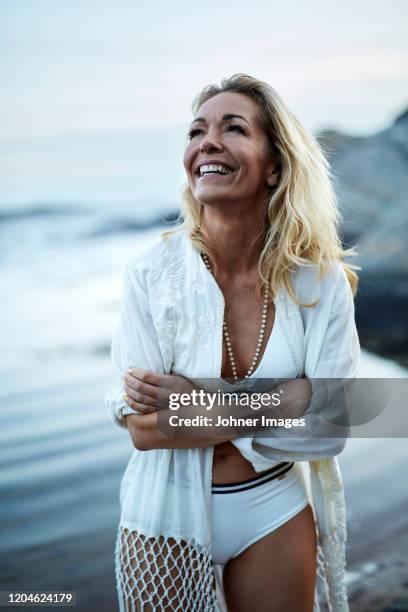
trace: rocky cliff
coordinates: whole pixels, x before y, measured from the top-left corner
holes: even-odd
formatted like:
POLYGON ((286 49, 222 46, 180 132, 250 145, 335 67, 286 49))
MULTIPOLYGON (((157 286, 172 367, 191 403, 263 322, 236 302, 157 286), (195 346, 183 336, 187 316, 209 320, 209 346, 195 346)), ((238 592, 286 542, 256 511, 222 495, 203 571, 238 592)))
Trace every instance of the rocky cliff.
POLYGON ((399 116, 390 127, 372 136, 356 137, 342 134, 335 131, 326 131, 319 134, 318 139, 330 161, 343 216, 342 237, 346 246, 355 245, 360 255, 351 261, 361 266, 359 291, 356 300, 356 318, 362 343, 369 348, 383 352, 408 351, 408 110, 399 116))

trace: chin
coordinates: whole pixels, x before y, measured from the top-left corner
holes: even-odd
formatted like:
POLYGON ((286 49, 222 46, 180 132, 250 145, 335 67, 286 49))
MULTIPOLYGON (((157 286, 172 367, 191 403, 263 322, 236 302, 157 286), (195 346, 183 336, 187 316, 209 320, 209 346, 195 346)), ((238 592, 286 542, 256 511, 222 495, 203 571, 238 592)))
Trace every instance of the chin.
POLYGON ((199 203, 203 205, 210 205, 225 204, 234 199, 231 198, 231 194, 223 190, 213 190, 201 190, 197 193, 193 193, 194 199, 199 203))

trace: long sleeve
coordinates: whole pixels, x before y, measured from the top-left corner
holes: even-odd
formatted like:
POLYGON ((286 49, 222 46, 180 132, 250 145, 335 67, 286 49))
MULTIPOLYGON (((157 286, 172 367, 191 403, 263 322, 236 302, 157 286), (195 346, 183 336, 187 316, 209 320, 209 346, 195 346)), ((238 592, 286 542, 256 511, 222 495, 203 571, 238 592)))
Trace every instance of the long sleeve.
POLYGON ((327 292, 329 299, 322 299, 322 303, 313 308, 303 309, 303 315, 305 327, 305 375, 309 378, 354 378, 357 374, 360 364, 360 346, 354 318, 354 300, 349 282, 342 266, 339 262, 328 274, 328 279, 324 283, 322 292, 327 292), (330 302, 330 307, 323 302, 330 302))
MULTIPOLYGON (((311 334, 309 340, 306 344, 305 367, 305 375, 311 380, 314 395, 306 413, 314 414, 320 425, 329 429, 331 425, 338 423, 347 424, 348 412, 349 385, 357 375, 360 367, 361 355, 359 340, 354 317, 354 302, 350 286, 342 266, 338 264, 334 271, 337 280, 333 284, 334 289, 331 308, 325 313, 320 313, 321 321, 321 326, 325 331, 321 341, 314 342, 311 334), (325 390, 324 402, 319 399, 319 392, 315 393, 315 389, 325 390)), ((308 313, 307 332, 319 325, 319 315, 314 313, 308 313)), ((348 432, 344 429, 343 446, 348 432)))
POLYGON ((134 265, 132 261, 127 264, 124 276, 124 287, 118 322, 113 337, 111 348, 111 358, 118 377, 118 385, 109 391, 105 397, 105 404, 109 411, 113 421, 122 427, 126 427, 123 415, 137 412, 129 408, 123 398, 124 393, 122 379, 127 369, 131 367, 137 367, 164 374, 165 369, 155 327, 153 322, 147 287, 146 277, 147 271, 134 265))
MULTIPOLYGON (((340 437, 335 437, 335 427, 333 423, 338 412, 343 409, 344 394, 338 384, 335 390, 329 390, 324 399, 319 391, 319 379, 345 379, 354 378, 358 371, 360 360, 360 347, 354 317, 354 303, 350 285, 339 261, 319 283, 319 304, 312 308, 300 308, 304 330, 304 375, 311 380, 313 392, 311 403, 305 413, 306 428, 293 434, 281 428, 258 431, 248 438, 233 441, 242 453, 254 466, 257 471, 267 468, 272 460, 312 461, 335 456, 343 450, 347 436, 342 433, 340 437), (322 403, 325 409, 322 414, 322 403)), ((308 293, 306 299, 313 297, 311 288, 317 286, 309 272, 297 281, 300 295, 308 293)))

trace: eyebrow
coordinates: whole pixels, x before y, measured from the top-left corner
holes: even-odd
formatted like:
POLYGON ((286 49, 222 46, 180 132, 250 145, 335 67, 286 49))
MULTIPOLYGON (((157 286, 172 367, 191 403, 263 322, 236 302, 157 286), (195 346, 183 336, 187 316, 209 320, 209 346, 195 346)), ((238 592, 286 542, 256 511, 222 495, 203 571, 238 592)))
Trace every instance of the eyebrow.
MULTIPOLYGON (((222 118, 223 121, 228 121, 235 118, 239 118, 244 120, 249 125, 248 121, 242 116, 238 114, 234 114, 228 113, 230 114, 224 114, 222 118)), ((191 122, 193 123, 198 122, 202 123, 206 123, 206 119, 202 117, 197 117, 191 122)))

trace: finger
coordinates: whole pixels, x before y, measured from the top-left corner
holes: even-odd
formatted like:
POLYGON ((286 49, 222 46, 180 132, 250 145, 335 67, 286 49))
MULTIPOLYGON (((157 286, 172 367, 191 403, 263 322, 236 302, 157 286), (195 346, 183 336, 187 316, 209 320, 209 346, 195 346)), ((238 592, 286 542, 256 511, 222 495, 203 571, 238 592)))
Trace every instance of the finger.
POLYGON ((160 388, 151 386, 141 382, 133 378, 128 385, 126 383, 130 378, 123 378, 124 388, 134 393, 130 393, 133 397, 135 393, 139 393, 138 398, 145 403, 156 407, 160 405, 163 409, 169 401, 169 397, 172 391, 171 388, 160 388))
POLYGON ((138 402, 129 397, 126 393, 123 397, 124 400, 129 407, 140 412, 144 414, 148 414, 156 411, 154 408, 143 403, 138 402))
MULTIPOLYGON (((144 374, 141 374, 141 378, 139 378, 133 373, 127 372, 123 378, 124 384, 127 384, 135 390, 146 395, 148 395, 156 399, 158 396, 159 387, 153 383, 149 381, 157 380, 157 375, 153 374, 153 376, 148 372, 144 374)), ((147 372, 145 371, 139 370, 142 372, 147 372)))
POLYGON ((127 369, 127 373, 144 383, 146 383, 155 386, 161 386, 162 382, 168 375, 160 374, 145 369, 139 368, 134 368, 127 369))
POLYGON ((147 395, 145 395, 139 392, 134 390, 134 389, 127 385, 124 386, 125 391, 128 396, 129 397, 135 401, 138 402, 145 404, 152 407, 156 407, 157 405, 157 400, 147 395))
POLYGON ((145 396, 149 396, 151 398, 155 400, 158 398, 158 387, 143 382, 136 378, 129 375, 126 375, 123 380, 124 385, 145 396))

